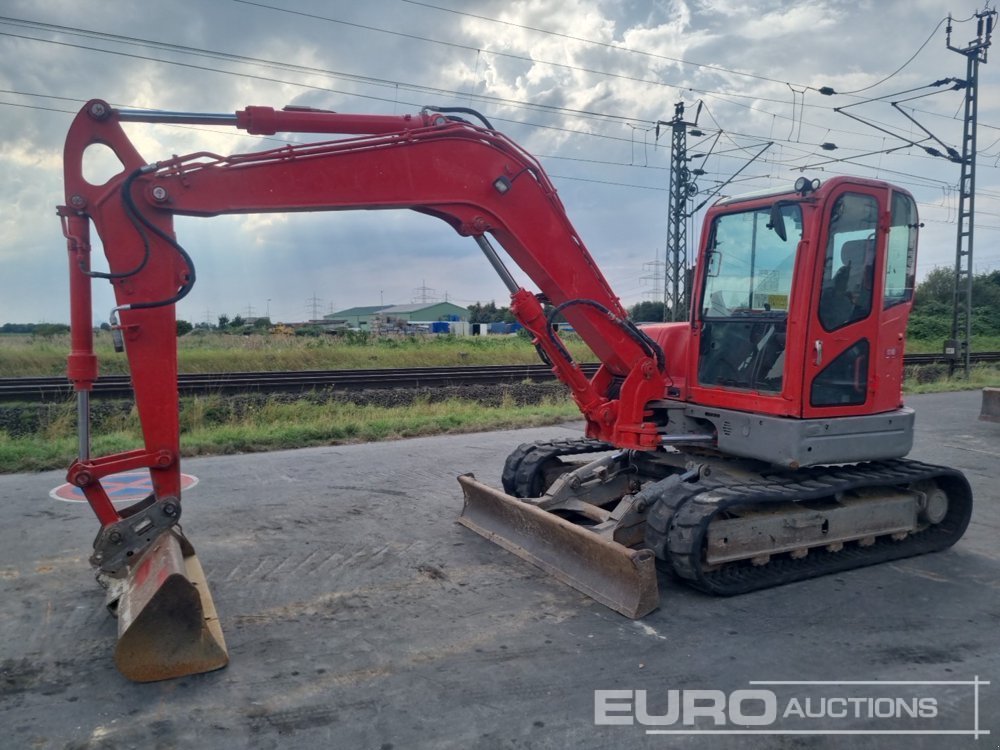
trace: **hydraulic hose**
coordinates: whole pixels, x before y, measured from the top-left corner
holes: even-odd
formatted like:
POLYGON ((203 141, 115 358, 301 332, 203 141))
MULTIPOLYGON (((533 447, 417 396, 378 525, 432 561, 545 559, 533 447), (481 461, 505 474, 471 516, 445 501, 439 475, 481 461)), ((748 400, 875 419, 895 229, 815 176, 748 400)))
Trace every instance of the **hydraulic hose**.
POLYGON ((572 299, 564 302, 550 310, 546 317, 547 331, 550 341, 568 361, 572 361, 572 357, 555 335, 553 329, 554 318, 563 310, 574 305, 583 305, 595 308, 606 315, 613 322, 617 325, 646 352, 648 356, 655 360, 660 371, 665 372, 665 355, 661 347, 646 334, 636 327, 632 321, 620 318, 605 306, 593 300, 585 299, 572 299))
POLYGON ((122 186, 121 195, 126 214, 142 240, 144 249, 144 258, 135 269, 124 273, 105 277, 118 278, 133 275, 141 270, 148 260, 151 250, 147 229, 165 242, 181 256, 188 269, 187 277, 177 293, 168 298, 155 301, 133 303, 118 309, 148 309, 171 305, 186 297, 193 287, 196 280, 196 272, 192 258, 176 240, 151 222, 139 209, 131 193, 131 186, 136 178, 151 171, 156 165, 149 167, 142 167, 131 173, 122 186))

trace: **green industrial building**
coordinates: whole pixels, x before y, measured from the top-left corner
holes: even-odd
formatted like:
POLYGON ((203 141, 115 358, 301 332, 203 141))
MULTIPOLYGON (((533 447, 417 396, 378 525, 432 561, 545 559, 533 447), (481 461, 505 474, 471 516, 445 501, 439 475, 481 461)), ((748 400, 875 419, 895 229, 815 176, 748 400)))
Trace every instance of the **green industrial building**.
POLYGON ((332 313, 324 316, 324 321, 338 324, 350 329, 371 330, 373 321, 377 317, 383 325, 390 325, 396 322, 405 324, 416 323, 430 323, 440 321, 469 321, 469 310, 449 302, 437 302, 435 303, 419 303, 404 305, 354 307, 332 313))

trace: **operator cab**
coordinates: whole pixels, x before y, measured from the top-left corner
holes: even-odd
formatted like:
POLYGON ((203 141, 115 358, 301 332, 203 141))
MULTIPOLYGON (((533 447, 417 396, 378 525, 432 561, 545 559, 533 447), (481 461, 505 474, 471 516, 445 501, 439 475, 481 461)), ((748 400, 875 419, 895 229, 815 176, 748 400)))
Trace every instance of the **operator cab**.
POLYGON ((692 311, 694 356, 691 399, 695 402, 788 416, 812 417, 884 412, 899 407, 906 317, 912 303, 918 222, 915 203, 909 194, 879 181, 837 177, 824 184, 802 178, 792 190, 721 200, 708 212, 692 311))

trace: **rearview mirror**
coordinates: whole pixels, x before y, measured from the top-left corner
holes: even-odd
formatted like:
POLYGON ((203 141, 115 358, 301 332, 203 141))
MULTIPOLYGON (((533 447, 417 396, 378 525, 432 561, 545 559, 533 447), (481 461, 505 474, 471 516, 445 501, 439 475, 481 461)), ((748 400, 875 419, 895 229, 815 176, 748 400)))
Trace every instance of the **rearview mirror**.
POLYGON ((777 202, 771 207, 769 221, 767 226, 775 232, 782 241, 787 241, 787 233, 784 221, 781 202, 777 202))
POLYGON ((706 273, 707 277, 718 277, 721 267, 721 252, 714 250, 710 250, 707 254, 707 268, 706 273))

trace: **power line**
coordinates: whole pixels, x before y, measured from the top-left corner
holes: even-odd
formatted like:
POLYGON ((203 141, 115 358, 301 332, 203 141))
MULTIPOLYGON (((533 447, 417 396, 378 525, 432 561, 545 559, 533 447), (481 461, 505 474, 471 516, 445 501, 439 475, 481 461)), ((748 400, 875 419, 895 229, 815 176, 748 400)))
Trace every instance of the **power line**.
MULTIPOLYGON (((949 184, 945 181, 901 171, 857 163, 853 160, 864 156, 846 157, 826 160, 820 164, 802 165, 795 162, 816 156, 815 150, 796 148, 804 155, 792 160, 768 159, 769 163, 801 171, 830 163, 844 163, 868 169, 879 170, 885 173, 942 185, 949 184)), ((493 118, 500 122, 508 122, 531 127, 554 130, 580 136, 597 137, 625 142, 629 139, 602 134, 598 134, 566 128, 503 118, 493 118)), ((638 165, 551 155, 539 155, 543 159, 554 159, 644 169, 667 170, 670 168, 651 165, 638 165)), ((10 90, 0 90, 0 93, 7 93, 20 96, 46 98, 83 103, 84 99, 10 90)), ((72 115, 77 112, 71 110, 64 110, 48 107, 7 102, 0 102, 0 106, 7 106, 56 112, 72 115)), ((563 177, 563 179, 633 187, 628 184, 609 181, 601 181, 578 177, 563 177)), ((759 141, 760 137, 755 135, 721 130, 733 142, 731 136, 753 139, 759 141)), ((170 125, 173 127, 217 133, 218 131, 187 125, 170 125)), ((250 138, 262 138, 235 131, 231 135, 250 138)), ((290 142, 284 139, 272 137, 263 137, 263 139, 283 143, 290 142)), ((800 145, 778 139, 780 143, 788 144, 793 147, 800 145)), ((131 104, 116 104, 113 106, 138 107, 131 104)), ((912 158, 931 158, 918 153, 912 158)), ((634 186, 643 188, 656 190, 661 188, 645 186, 634 186)), ((889 150, 866 154, 885 153, 889 150)), ((230 75, 246 75, 234 72, 230 75)), ((920 183, 919 187, 930 187, 920 183)), ((747 147, 739 146, 743 151, 747 147)))
POLYGON ((854 95, 871 89, 893 78, 909 65, 924 49, 947 19, 944 16, 938 23, 924 42, 908 60, 888 76, 868 86, 851 91, 843 92, 834 92, 843 95, 854 95))
POLYGON ((608 72, 552 61, 542 60, 522 55, 494 50, 487 50, 471 45, 441 40, 410 33, 391 30, 373 26, 270 5, 249 0, 231 0, 237 3, 288 14, 327 22, 427 43, 446 46, 457 49, 527 62, 534 64, 542 64, 574 71, 606 76, 619 79, 676 89, 683 88, 669 83, 608 72))
MULTIPOLYGON (((274 61, 103 32, 0 16, 0 23, 98 39, 136 46, 147 46, 192 55, 309 74, 318 74, 359 83, 389 88, 473 98, 483 101, 539 111, 548 111, 605 121, 635 121, 639 118, 546 105, 486 95, 455 91, 274 61)), ((176 61, 26 36, 0 32, 0 35, 77 48, 237 76, 380 101, 399 103, 397 98, 380 97, 234 71, 222 70, 176 61)), ((728 103, 781 119, 795 119, 730 100, 723 97, 740 97, 786 104, 782 101, 725 92, 714 92, 689 89, 728 103)), ((233 0, 242 3, 346 25, 358 25, 338 19, 291 11, 245 0, 233 0)), ((551 128, 573 133, 586 132, 529 122, 532 127, 551 128)), ((864 137, 862 133, 827 128, 828 132, 864 137)), ((589 135, 621 141, 631 140, 598 133, 585 133, 589 135)), ((671 84, 643 79, 634 79, 640 82, 677 88, 671 84)), ((364 25, 359 26, 369 30, 391 34, 401 33, 364 25)), ((617 76, 617 74, 589 69, 578 69, 597 75, 617 76)), ((403 34, 434 43, 451 44, 423 37, 403 34)), ((803 124, 820 127, 799 119, 799 129, 803 124)), ((525 123, 493 117, 499 121, 525 123)))
MULTIPOLYGON (((735 70, 714 64, 702 63, 632 48, 619 44, 615 44, 536 27, 445 7, 417 0, 400 0, 406 3, 439 11, 478 19, 578 42, 680 64, 758 80, 822 92, 823 90, 810 85, 798 84, 762 75, 735 70)), ((852 91, 834 93, 842 95, 851 95, 869 90, 893 78, 905 69, 923 50, 931 40, 946 19, 942 18, 925 40, 909 59, 888 76, 866 87, 852 91)))
MULTIPOLYGON (((639 78, 521 55, 494 50, 485 50, 475 46, 446 41, 344 20, 270 5, 250 0, 233 0, 233 2, 279 12, 390 35, 475 52, 479 55, 485 54, 528 62, 534 65, 540 64, 582 72, 675 89, 680 93, 688 92, 708 96, 725 96, 784 104, 788 103, 783 100, 772 99, 758 95, 742 94, 734 92, 717 92, 684 85, 673 84, 662 81, 639 78)), ((793 87, 791 82, 748 74, 749 76, 793 87)), ((814 105, 803 105, 827 111, 829 107, 814 105)), ((740 105, 752 110, 764 111, 749 105, 740 105)), ((773 113, 764 112, 769 115, 790 119, 773 113)), ((697 63, 689 63, 701 67, 712 67, 697 63)), ((465 96, 477 96, 467 92, 465 96)), ((809 85, 803 88, 814 88, 809 85)))
POLYGON ((307 308, 311 314, 310 320, 320 320, 320 312, 323 300, 317 297, 315 293, 306 300, 307 308))
MULTIPOLYGON (((83 104, 87 102, 87 99, 0 89, 0 94, 9 94, 19 96, 38 98, 46 98, 83 104)), ((0 101, 0 106, 7 106, 73 115, 77 114, 79 110, 68 110, 42 106, 0 101)), ((254 135, 236 130, 222 131, 234 137, 249 138, 256 140, 272 141, 284 144, 291 143, 287 140, 271 136, 254 135)), ((221 131, 197 126, 173 123, 161 123, 161 126, 217 134, 221 131)), ((150 110, 150 108, 138 105, 126 103, 111 103, 111 107, 150 110)))
MULTIPOLYGON (((131 53, 15 34, 0 31, 0 36, 4 36, 106 54, 182 67, 202 71, 292 86, 318 91, 395 104, 402 104, 416 108, 423 106, 419 103, 343 90, 249 73, 208 67, 174 60, 170 60, 131 53)), ((493 121, 510 123, 623 142, 631 142, 627 138, 543 124, 492 116, 493 121)), ((535 105, 493 97, 488 97, 444 90, 434 90, 438 92, 459 97, 468 97, 483 98, 517 107, 545 109, 547 105, 535 105)), ((638 118, 627 118, 614 115, 603 115, 554 107, 546 108, 562 113, 634 121, 638 118)), ((396 87, 409 90, 411 85, 397 82, 396 87)), ((412 87, 416 90, 427 87, 412 87)))
POLYGON ((0 102, 0 105, 28 109, 70 114, 75 114, 75 111, 57 109, 55 108, 23 104, 8 102, 0 102))
MULTIPOLYGON (((497 101, 524 108, 570 112, 578 116, 610 119, 635 119, 613 115, 541 105, 479 94, 470 94, 466 92, 455 92, 410 84, 405 84, 376 78, 283 63, 210 50, 199 49, 177 44, 141 39, 102 32, 20 19, 0 17, 0 22, 16 26, 51 30, 72 35, 103 39, 121 43, 148 46, 189 54, 202 55, 214 58, 313 74, 317 73, 352 81, 397 89, 401 86, 410 90, 421 90, 437 93, 456 94, 462 96, 472 96, 482 100, 497 101)), ((233 0, 236 2, 281 12, 285 12, 334 23, 357 27, 380 33, 393 34, 415 39, 424 42, 457 46, 464 49, 476 49, 477 53, 484 51, 470 46, 403 33, 329 17, 299 12, 244 0, 233 0)), ((487 51, 488 54, 510 55, 533 63, 537 62, 576 69, 598 75, 615 76, 619 75, 609 72, 569 66, 559 63, 540 61, 530 58, 491 51, 487 51)), ((783 83, 791 88, 794 85, 789 82, 749 73, 740 73, 716 66, 709 66, 699 63, 689 62, 690 65, 715 69, 772 82, 783 83)), ((675 58, 613 45, 607 45, 613 48, 673 61, 686 62, 675 58)), ((549 33, 574 39, 588 43, 600 45, 606 45, 606 43, 561 34, 531 27, 523 27, 544 33, 549 33)), ((512 23, 438 7, 421 3, 412 3, 464 15, 468 15, 500 23, 512 23)), ((740 97, 745 95, 727 92, 705 92, 698 92, 715 97, 732 96, 740 97)), ((672 84, 644 79, 634 79, 640 82, 656 85, 666 85, 676 88, 672 84)), ((773 117, 790 118, 753 107, 747 107, 753 110, 760 111, 773 117)), ((762 99, 756 96, 746 96, 757 101, 770 101, 785 104, 782 100, 762 99)), ((333 93, 362 96, 358 94, 329 90, 333 93)), ((727 103, 737 106, 746 106, 723 98, 727 103)), ((861 134, 849 131, 836 131, 849 133, 856 136, 861 134)), ((926 41, 910 60, 910 62, 925 45, 926 41)), ((32 37, 20 37, 42 41, 32 37)), ((813 88, 801 85, 800 88, 813 88)), ((139 58, 155 60, 157 58, 139 58)), ((381 99, 378 97, 367 97, 374 99, 381 99)), ((171 61, 158 60, 167 63, 171 61)), ((800 121, 799 128, 804 123, 800 121)))
MULTIPOLYGON (((506 98, 451 90, 363 75, 306 66, 165 42, 59 25, 0 16, 0 24, 46 31, 128 45, 148 47, 161 50, 311 75, 318 74, 357 83, 393 89, 403 88, 407 90, 464 97, 472 96, 478 99, 541 111, 552 111, 603 120, 628 121, 629 117, 522 101, 506 98)), ((55 41, 0 32, 1 35, 56 44, 62 44, 55 41)), ((172 64, 172 61, 157 58, 139 57, 143 59, 172 64)), ((114 51, 85 47, 93 51, 121 54, 114 51)), ((334 19, 325 19, 338 23, 347 23, 334 19)))
MULTIPOLYGON (((67 27, 60 27, 50 24, 40 24, 40 26, 68 33, 94 34, 99 37, 123 43, 159 45, 163 48, 188 54, 202 54, 219 59, 224 59, 241 64, 249 64, 279 67, 293 72, 318 73, 335 77, 342 76, 351 81, 375 85, 403 87, 462 96, 470 96, 465 93, 395 82, 350 74, 342 74, 335 71, 325 71, 321 69, 299 66, 218 52, 182 46, 108 34, 104 32, 92 32, 85 30, 74 30, 67 27)), ((105 50, 62 42, 11 34, 5 35, 29 40, 60 45, 156 62, 209 71, 251 79, 262 80, 349 96, 398 103, 398 98, 391 99, 312 85, 298 82, 266 77, 243 72, 216 69, 187 63, 112 50, 105 50)), ((518 107, 612 120, 637 120, 614 115, 541 105, 495 97, 487 97, 492 101, 518 107)), ((494 118, 501 122, 510 122, 522 125, 565 132, 575 135, 604 138, 621 142, 632 142, 631 140, 602 133, 597 133, 536 123, 500 118, 494 118)), ((879 170, 887 173, 904 174, 914 179, 922 179, 933 180, 916 175, 890 170, 867 164, 859 163, 855 160, 872 155, 886 153, 885 149, 855 156, 829 160, 822 163, 847 163, 865 169, 879 170)), ((564 176, 560 179, 568 179, 652 190, 663 190, 655 187, 577 177, 564 176)), ((774 159, 770 163, 797 169, 815 168, 818 164, 804 166, 774 159)), ((61 112, 66 111, 38 106, 33 107, 21 104, 0 102, 9 106, 61 112)), ((816 155, 816 150, 802 151, 807 155, 799 158, 804 160, 816 155)), ((775 113, 770 113, 763 110, 756 110, 783 119, 790 119, 775 113)), ((374 27, 365 27, 377 31, 388 33, 396 33, 374 27)), ((246 4, 270 7, 259 3, 249 3, 242 0, 234 0, 246 4)), ((857 136, 861 134, 850 131, 835 131, 857 136)), ((791 140, 773 139, 779 142, 793 144, 791 140)), ((13 19, 14 23, 32 24, 35 22, 26 22, 13 19)), ((723 99, 727 103, 739 106, 745 105, 723 99)), ((319 17, 337 23, 341 22, 337 19, 319 17)), ((709 94, 720 98, 728 94, 709 94)), ((603 76, 603 71, 589 71, 603 76)), ((760 140, 759 136, 744 136, 760 140)), ((815 144, 815 148, 819 148, 822 144, 815 144)), ((8 22, 12 19, 0 19, 8 22)), ((828 128, 826 132, 835 132, 828 128)), ((438 40, 428 40, 434 43, 438 40)), ((573 157, 559 157, 569 159, 573 157)), ((817 127, 809 123, 813 127, 817 127)))
POLYGON ((549 174, 550 178, 557 179, 587 182, 636 189, 640 189, 661 192, 667 192, 667 188, 630 184, 607 180, 598 180, 591 178, 585 178, 563 175, 549 174))
MULTIPOLYGON (((513 27, 610 49, 695 67, 758 80, 825 93, 849 96, 869 90, 892 79, 906 68, 926 47, 946 19, 942 18, 921 45, 901 66, 884 78, 867 86, 853 91, 835 92, 827 87, 819 88, 804 84, 794 84, 790 82, 744 71, 733 70, 722 66, 697 62, 632 48, 619 44, 615 44, 522 24, 449 8, 415 0, 400 0, 409 4, 513 27)), ((806 106, 803 98, 802 107, 806 106)))
POLYGON ((647 57, 720 72, 776 83, 787 83, 783 81, 765 76, 730 69, 716 65, 695 62, 656 53, 630 48, 623 45, 614 44, 585 38, 559 32, 526 25, 444 7, 416 0, 402 0, 402 2, 444 12, 483 20, 566 39, 585 43, 613 50, 626 52, 647 57))

